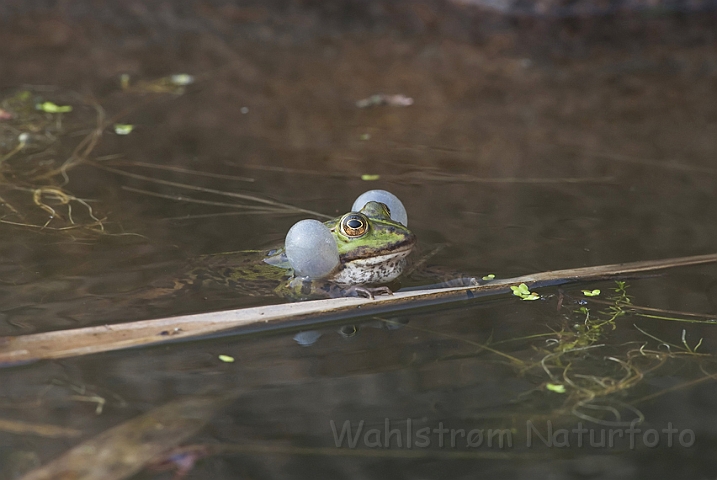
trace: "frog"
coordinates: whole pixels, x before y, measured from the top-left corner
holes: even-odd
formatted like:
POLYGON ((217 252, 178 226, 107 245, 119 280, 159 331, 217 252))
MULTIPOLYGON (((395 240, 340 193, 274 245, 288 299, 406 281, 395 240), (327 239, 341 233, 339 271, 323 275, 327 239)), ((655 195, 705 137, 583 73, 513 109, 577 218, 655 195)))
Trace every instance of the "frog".
POLYGON ((205 285, 223 285, 237 293, 256 296, 274 294, 289 300, 301 300, 339 297, 344 296, 360 296, 373 299, 375 295, 392 294, 390 285, 402 274, 407 264, 407 258, 416 244, 416 236, 404 224, 392 219, 388 205, 377 201, 368 201, 359 211, 352 211, 323 223, 335 241, 338 252, 338 265, 320 279, 297 274, 289 259, 286 247, 282 246, 260 250, 218 253, 200 257, 192 261, 185 274, 173 279, 173 285, 155 286, 173 292, 198 289, 205 285))

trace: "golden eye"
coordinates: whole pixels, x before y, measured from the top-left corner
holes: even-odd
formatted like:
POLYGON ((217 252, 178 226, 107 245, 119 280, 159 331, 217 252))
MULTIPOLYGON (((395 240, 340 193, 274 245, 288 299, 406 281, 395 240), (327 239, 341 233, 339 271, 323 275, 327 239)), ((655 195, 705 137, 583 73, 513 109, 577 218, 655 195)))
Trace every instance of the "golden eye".
POLYGON ((356 213, 351 213, 344 217, 341 222, 341 227, 342 233, 348 237, 355 238, 363 236, 368 231, 368 220, 364 215, 356 213))

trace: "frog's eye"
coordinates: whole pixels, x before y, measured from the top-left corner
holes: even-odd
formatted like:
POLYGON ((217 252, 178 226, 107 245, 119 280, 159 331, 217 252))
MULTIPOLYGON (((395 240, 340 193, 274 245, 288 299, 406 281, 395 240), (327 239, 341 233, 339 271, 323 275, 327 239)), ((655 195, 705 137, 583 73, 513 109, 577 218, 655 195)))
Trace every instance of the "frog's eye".
POLYGON ((341 230, 344 235, 351 238, 355 238, 363 236, 368 231, 368 219, 363 214, 355 213, 345 215, 341 222, 341 230))

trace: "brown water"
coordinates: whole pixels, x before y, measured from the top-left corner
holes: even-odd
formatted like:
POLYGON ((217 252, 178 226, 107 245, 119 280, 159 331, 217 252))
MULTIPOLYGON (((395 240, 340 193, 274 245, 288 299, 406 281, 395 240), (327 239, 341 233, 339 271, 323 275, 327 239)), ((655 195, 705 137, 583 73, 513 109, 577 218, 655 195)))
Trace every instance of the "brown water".
MULTIPOLYGON (((151 179, 145 181, 83 163, 69 170, 66 191, 90 202, 109 234, 1 225, 0 256, 2 267, 0 334, 11 335, 278 302, 276 298, 240 296, 215 288, 171 302, 142 303, 130 309, 111 308, 122 294, 180 271, 187 257, 257 247, 279 240, 303 214, 226 215, 233 208, 154 197, 145 192, 219 202, 248 202, 157 183, 153 179, 257 196, 331 215, 345 212, 362 191, 382 187, 402 198, 424 253, 443 245, 431 264, 476 275, 514 276, 539 271, 717 252, 717 58, 714 11, 621 10, 599 15, 543 17, 534 12, 511 15, 460 4, 411 2, 354 4, 275 3, 231 8, 214 3, 115 7, 92 4, 48 8, 11 3, 4 10, 0 78, 8 96, 30 85, 45 96, 74 102, 75 110, 65 116, 68 132, 44 160, 64 160, 96 124, 95 103, 111 118, 137 126, 129 136, 116 135, 109 126, 87 159, 151 179), (119 77, 127 72, 133 85, 180 72, 196 76, 183 95, 121 91, 119 77), (355 102, 377 93, 411 96, 413 106, 357 108, 355 102), (141 162, 251 178, 250 182, 142 167, 141 162)), ((616 285, 607 282, 566 288, 560 309, 557 289, 541 291, 543 301, 522 302, 513 296, 385 318, 407 324, 402 328, 377 327, 375 320, 347 339, 328 327, 309 348, 296 344, 295 332, 243 335, 0 369, 0 418, 78 428, 84 439, 183 395, 242 389, 243 395, 189 443, 259 446, 274 452, 224 454, 201 460, 188 478, 655 478, 713 478, 717 472, 713 451, 717 438, 713 375, 717 371, 715 326, 625 315, 601 330, 588 349, 571 352, 551 364, 552 379, 538 363, 584 324, 586 315, 575 312, 583 288, 601 288, 604 300, 616 285), (347 420, 363 428, 358 443, 362 457, 335 447, 332 423, 340 430, 347 420), (488 444, 489 430, 509 429, 512 445, 488 444), (644 417, 632 449, 624 422, 644 417), (460 431, 484 430, 481 446, 468 446, 460 431), (100 416, 95 403, 78 400, 80 393, 107 399, 100 416), (386 423, 403 436, 383 449, 386 423), (548 424, 558 433, 549 447, 534 434, 547 435, 548 424), (594 446, 614 429, 614 445, 594 446), (415 432, 431 428, 425 449, 415 432), (578 446, 578 422, 590 431, 578 446), (216 360, 220 353, 236 358, 231 365, 216 360), (678 430, 668 447, 668 423, 678 430), (439 446, 439 425, 450 429, 439 446), (410 422, 412 449, 405 441, 410 422)), ((633 304, 714 317, 717 312, 717 269, 705 265, 627 281, 633 304)), ((79 441, 5 432, 0 426, 0 478, 10 478, 65 451, 79 441)), ((49 214, 32 204, 32 194, 6 187, 0 195, 26 214, 27 223, 43 225, 49 214)), ((76 223, 93 223, 81 204, 74 203, 76 223)), ((47 227, 67 227, 66 206, 55 206, 62 215, 47 227)), ((139 478, 171 478, 167 473, 144 472, 139 478)), ((605 305, 593 305, 593 318, 605 305)), ((4 220, 19 220, 6 210, 4 220)))

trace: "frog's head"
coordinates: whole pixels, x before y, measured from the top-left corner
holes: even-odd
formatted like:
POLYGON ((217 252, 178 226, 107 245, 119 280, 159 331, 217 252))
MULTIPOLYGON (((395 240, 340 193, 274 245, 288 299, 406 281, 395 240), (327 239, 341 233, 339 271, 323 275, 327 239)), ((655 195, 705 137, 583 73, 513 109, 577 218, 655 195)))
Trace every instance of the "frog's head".
POLYGON ((384 203, 369 201, 360 211, 349 213, 325 223, 334 236, 338 248, 340 264, 338 271, 329 279, 339 284, 374 284, 387 283, 398 277, 405 267, 406 259, 416 242, 416 237, 406 226, 391 219, 390 211, 384 203))

